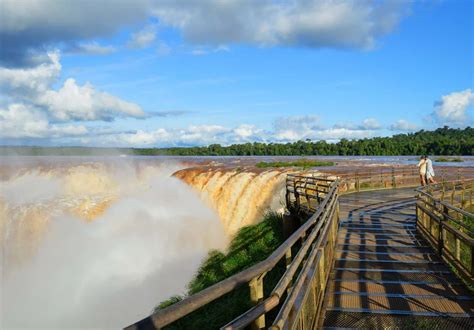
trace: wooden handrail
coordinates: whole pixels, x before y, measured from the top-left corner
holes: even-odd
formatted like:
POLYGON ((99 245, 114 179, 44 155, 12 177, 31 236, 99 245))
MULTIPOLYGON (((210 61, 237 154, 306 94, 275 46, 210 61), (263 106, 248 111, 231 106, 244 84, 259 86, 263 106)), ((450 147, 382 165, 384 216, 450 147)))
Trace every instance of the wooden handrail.
POLYGON ((150 326, 151 323, 156 328, 161 328, 183 317, 230 292, 237 288, 247 284, 253 279, 273 269, 278 262, 285 256, 288 250, 292 248, 295 243, 307 236, 307 232, 319 219, 324 212, 328 203, 335 203, 337 196, 338 181, 333 179, 330 189, 325 197, 321 202, 315 213, 266 259, 251 267, 220 282, 180 301, 164 309, 157 311, 146 318, 134 324, 127 327, 126 329, 139 329, 143 326, 150 326))
MULTIPOLYGON (((226 325, 226 329, 232 329, 247 325, 253 322, 262 321, 262 315, 278 306, 281 298, 299 269, 297 281, 286 299, 293 299, 300 284, 300 279, 306 277, 305 272, 309 266, 307 262, 319 264, 322 254, 320 244, 331 228, 338 201, 338 187, 340 183, 348 184, 353 182, 357 190, 361 189, 360 181, 374 178, 386 188, 388 183, 384 179, 390 178, 388 185, 394 188, 398 185, 397 179, 410 180, 408 185, 415 185, 419 178, 416 169, 393 169, 385 168, 378 171, 332 174, 321 176, 309 176, 298 174, 287 174, 287 204, 288 210, 292 208, 307 214, 312 214, 307 221, 303 224, 282 244, 266 259, 247 269, 178 302, 164 309, 155 312, 146 318, 125 329, 139 329, 143 327, 150 327, 161 328, 174 322, 232 291, 244 285, 250 284, 253 290, 262 290, 262 283, 264 275, 275 267, 277 263, 287 256, 292 247, 299 241, 304 241, 295 257, 269 296, 265 298, 256 300, 255 306, 226 325), (315 200, 317 203, 315 208, 311 205, 315 200)), ((285 322, 291 305, 284 303, 274 325, 277 329, 285 322)), ((436 203, 464 215, 471 213, 439 200, 436 203)), ((466 239, 466 235, 462 233, 458 238, 466 242, 473 243, 466 239)), ((420 195, 431 196, 425 191, 419 189, 420 195)), ((454 227, 450 226, 444 226, 450 233, 454 227)), ((443 220, 437 222, 443 227, 443 220)))
MULTIPOLYGON (((432 185, 416 188, 418 201, 416 206, 417 226, 420 232, 435 249, 438 253, 446 262, 454 267, 461 278, 465 280, 470 285, 474 284, 474 237, 474 230, 464 222, 463 218, 468 218, 474 221, 474 215, 466 210, 452 205, 456 196, 461 198, 461 206, 465 203, 464 197, 467 189, 471 197, 474 189, 474 179, 465 179, 459 180, 447 181, 432 185), (451 203, 442 199, 448 196, 451 200, 451 203), (436 194, 440 194, 441 198, 437 198, 436 194)), ((472 205, 473 201, 469 199, 469 204, 472 205)))

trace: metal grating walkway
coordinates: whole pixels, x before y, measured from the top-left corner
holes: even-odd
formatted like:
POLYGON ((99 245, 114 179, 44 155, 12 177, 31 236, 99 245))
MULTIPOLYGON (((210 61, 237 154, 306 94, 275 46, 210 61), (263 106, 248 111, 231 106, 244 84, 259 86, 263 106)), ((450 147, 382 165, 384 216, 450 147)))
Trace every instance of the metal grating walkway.
POLYGON ((474 302, 472 294, 437 256, 424 240, 416 233, 415 202, 412 189, 389 190, 365 192, 340 196, 340 213, 341 219, 334 267, 331 274, 324 319, 324 328, 391 328, 474 329, 474 302))

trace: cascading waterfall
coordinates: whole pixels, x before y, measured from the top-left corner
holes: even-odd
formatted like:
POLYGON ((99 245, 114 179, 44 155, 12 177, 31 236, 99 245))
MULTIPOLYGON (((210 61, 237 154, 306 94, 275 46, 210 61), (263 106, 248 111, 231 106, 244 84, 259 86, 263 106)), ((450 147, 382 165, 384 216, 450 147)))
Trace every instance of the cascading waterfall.
POLYGON ((252 171, 242 171, 231 169, 192 168, 178 171, 174 175, 182 180, 199 192, 202 199, 211 207, 216 210, 223 224, 226 231, 229 235, 234 235, 241 227, 257 223, 262 219, 265 213, 269 210, 282 210, 284 206, 284 190, 286 171, 271 170, 258 172, 252 171))
POLYGON ((133 165, 110 168, 100 164, 86 164, 61 169, 22 171, 1 182, 0 201, 0 219, 2 262, 0 325, 1 329, 16 328, 46 328, 50 329, 81 328, 121 328, 149 314, 158 303, 172 295, 181 294, 210 249, 226 249, 227 237, 215 212, 204 205, 192 189, 171 175, 177 166, 152 166, 138 169, 133 165))
POLYGON ((0 237, 2 249, 2 284, 0 316, 1 328, 35 328, 62 329, 71 327, 100 328, 120 328, 147 316, 159 302, 173 295, 182 294, 208 252, 213 249, 225 250, 229 238, 241 227, 258 222, 269 209, 277 210, 283 208, 285 172, 276 170, 254 171, 205 167, 184 169, 179 165, 158 163, 150 165, 121 161, 120 165, 97 161, 63 166, 18 168, 1 180, 0 201, 0 237))

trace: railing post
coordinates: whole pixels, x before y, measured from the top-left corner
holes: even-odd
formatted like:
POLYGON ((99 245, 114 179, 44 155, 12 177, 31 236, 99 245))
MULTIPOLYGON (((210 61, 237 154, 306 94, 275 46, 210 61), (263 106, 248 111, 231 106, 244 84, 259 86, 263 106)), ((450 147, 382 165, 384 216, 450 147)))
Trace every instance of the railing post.
POLYGON ((355 176, 355 183, 356 187, 355 187, 357 192, 361 191, 360 190, 360 183, 359 178, 358 171, 356 171, 355 176))
POLYGON ((299 212, 300 206, 299 194, 297 190, 297 179, 295 176, 294 184, 294 188, 295 204, 295 208, 297 212, 299 212))
POLYGON ((395 168, 392 167, 392 188, 397 188, 397 181, 395 179, 395 168))
POLYGON ((444 223, 446 218, 449 213, 448 208, 445 206, 443 206, 443 212, 441 217, 440 218, 439 226, 438 241, 438 254, 441 258, 442 256, 444 246, 443 231, 444 223))
MULTIPOLYGON (((251 302, 255 305, 256 305, 263 300, 263 280, 264 274, 261 275, 253 279, 249 282, 250 292, 250 296, 251 302)), ((265 328, 265 315, 262 315, 256 319, 252 322, 251 327, 252 330, 257 329, 261 329, 265 328)))
POLYGON ((470 274, 473 274, 474 270, 474 245, 471 245, 471 261, 470 270, 470 274))
POLYGON ((456 186, 454 182, 453 184, 451 196, 451 205, 454 205, 454 201, 456 186))

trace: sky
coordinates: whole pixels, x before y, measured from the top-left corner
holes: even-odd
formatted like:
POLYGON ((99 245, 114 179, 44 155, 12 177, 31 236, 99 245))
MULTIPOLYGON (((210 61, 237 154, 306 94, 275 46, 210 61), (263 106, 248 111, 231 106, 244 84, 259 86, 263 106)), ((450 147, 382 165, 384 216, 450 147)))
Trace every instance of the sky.
POLYGON ((223 145, 251 142, 289 142, 308 139, 334 141, 430 130, 446 125, 461 128, 474 125, 473 59, 474 5, 471 0, 344 0, 81 0, 0 0, 0 145, 142 147, 197 146, 219 143, 223 145))

